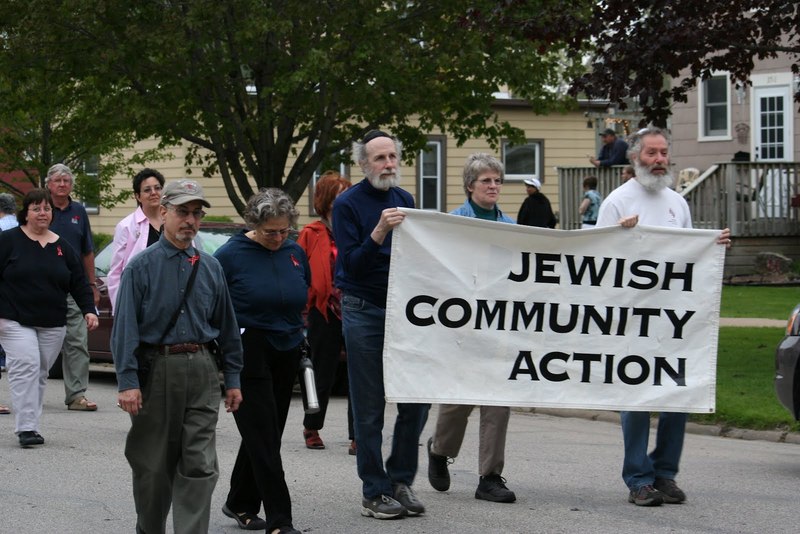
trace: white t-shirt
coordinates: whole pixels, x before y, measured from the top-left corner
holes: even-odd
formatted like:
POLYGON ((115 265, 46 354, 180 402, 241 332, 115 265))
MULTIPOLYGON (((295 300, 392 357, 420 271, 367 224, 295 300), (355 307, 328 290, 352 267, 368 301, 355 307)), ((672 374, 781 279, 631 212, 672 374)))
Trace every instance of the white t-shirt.
POLYGON ((639 215, 638 225, 656 226, 682 228, 692 228, 692 224, 689 206, 682 196, 670 188, 664 188, 657 191, 648 191, 635 178, 626 182, 611 192, 601 205, 596 226, 599 227, 616 225, 621 218, 633 215, 639 215))

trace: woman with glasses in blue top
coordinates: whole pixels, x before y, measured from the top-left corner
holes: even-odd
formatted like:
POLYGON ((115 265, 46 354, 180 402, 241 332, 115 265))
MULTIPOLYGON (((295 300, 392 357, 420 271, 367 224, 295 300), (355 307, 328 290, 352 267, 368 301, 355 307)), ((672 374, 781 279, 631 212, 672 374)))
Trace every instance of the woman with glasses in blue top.
POLYGON ((311 276, 306 254, 298 244, 288 239, 290 231, 295 227, 299 214, 289 197, 280 188, 263 189, 250 198, 245 209, 244 217, 249 229, 234 236, 214 254, 223 267, 242 336, 244 364, 241 374, 242 397, 246 399, 234 415, 242 440, 231 478, 231 486, 222 512, 236 520, 241 529, 265 531, 269 533, 300 533, 292 525, 291 499, 284 475, 280 451, 281 442, 301 355, 300 347, 304 339, 304 325, 302 313, 306 305, 311 276), (266 521, 257 516, 263 503, 266 521))

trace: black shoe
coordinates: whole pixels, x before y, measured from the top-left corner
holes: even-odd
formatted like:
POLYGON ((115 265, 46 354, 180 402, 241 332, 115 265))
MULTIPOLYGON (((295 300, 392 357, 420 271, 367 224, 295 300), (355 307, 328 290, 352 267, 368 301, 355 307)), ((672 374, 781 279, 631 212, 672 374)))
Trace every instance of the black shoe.
POLYGON ((409 516, 419 515, 425 513, 425 507, 417 497, 408 485, 400 483, 394 485, 394 499, 402 505, 406 509, 409 516))
MULTIPOLYGON (((286 526, 282 526, 278 528, 278 534, 302 534, 301 532, 290 525, 286 526)), ((273 531, 271 532, 274 532, 274 528, 273 531)))
POLYGON ((673 504, 683 503, 686 499, 686 495, 676 484, 673 479, 656 478, 653 487, 662 494, 664 503, 673 504))
POLYGON ((433 488, 439 491, 446 491, 449 489, 451 480, 448 468, 448 457, 439 455, 432 452, 432 448, 433 436, 427 441, 428 461, 428 476, 429 482, 433 488))
POLYGON ((371 500, 364 498, 362 501, 362 509, 361 514, 366 517, 373 517, 379 519, 391 519, 404 516, 407 512, 406 508, 395 499, 386 495, 381 495, 371 500))
POLYGON ((494 474, 481 477, 475 493, 475 498, 494 502, 507 503, 513 503, 516 499, 515 493, 506 487, 504 478, 497 474, 494 474))
POLYGON ((21 447, 26 448, 33 447, 31 446, 44 444, 44 439, 38 432, 32 431, 24 431, 19 433, 18 437, 19 441, 21 447))
POLYGON ((640 506, 660 506, 664 501, 664 496, 661 492, 657 490, 651 485, 645 485, 629 492, 628 502, 640 506))
POLYGON ((249 530, 264 530, 268 527, 266 521, 255 514, 247 512, 237 513, 233 512, 228 506, 227 504, 223 504, 222 511, 226 516, 235 519, 240 529, 249 530))

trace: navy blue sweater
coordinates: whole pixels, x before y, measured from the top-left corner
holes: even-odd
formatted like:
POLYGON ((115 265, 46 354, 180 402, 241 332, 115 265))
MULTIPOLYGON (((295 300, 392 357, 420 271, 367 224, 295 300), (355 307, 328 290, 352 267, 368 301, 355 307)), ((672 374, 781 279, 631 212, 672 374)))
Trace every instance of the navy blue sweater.
POLYGON ((307 301, 310 282, 310 270, 306 254, 298 244, 287 239, 277 251, 271 251, 247 237, 244 232, 235 235, 213 254, 223 267, 237 319, 240 328, 255 328, 268 331, 270 343, 278 350, 288 350, 298 345, 303 340, 303 321, 302 314, 307 301))
POLYGON ((337 197, 333 209, 333 231, 338 250, 336 265, 335 285, 344 292, 361 298, 385 309, 387 292, 392 233, 390 232, 381 246, 374 242, 370 235, 379 221, 382 211, 387 208, 414 207, 413 197, 406 191, 398 187, 393 187, 386 191, 377 190, 365 179, 337 197))

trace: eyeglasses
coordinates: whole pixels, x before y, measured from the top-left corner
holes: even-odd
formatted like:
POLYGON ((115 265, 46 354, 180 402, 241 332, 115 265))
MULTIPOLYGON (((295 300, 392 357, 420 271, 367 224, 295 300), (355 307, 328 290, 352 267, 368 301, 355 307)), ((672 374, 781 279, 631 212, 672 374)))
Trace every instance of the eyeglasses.
POLYGON ((201 209, 191 211, 183 207, 178 206, 178 207, 171 206, 167 209, 173 210, 179 217, 184 218, 188 218, 191 214, 195 219, 200 220, 206 215, 206 212, 201 209))
POLYGON ((499 186, 503 184, 503 180, 500 178, 492 179, 494 178, 484 178, 476 181, 484 186, 488 186, 493 184, 499 186))
POLYGON ((287 228, 276 230, 264 230, 258 229, 256 232, 265 237, 277 237, 279 236, 284 237, 288 235, 291 229, 291 228, 287 227, 287 228))
POLYGON ((161 192, 163 188, 159 185, 155 185, 157 186, 151 186, 141 189, 140 194, 149 194, 153 192, 161 192))
POLYGON ((52 208, 48 205, 44 205, 46 206, 30 206, 28 207, 28 211, 35 213, 41 213, 43 212, 48 213, 52 211, 52 208))

